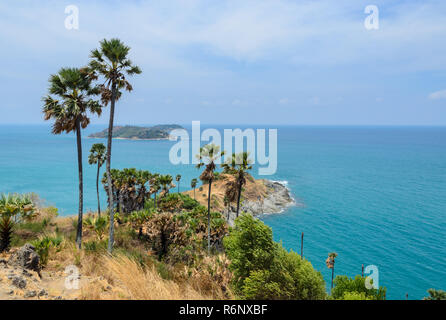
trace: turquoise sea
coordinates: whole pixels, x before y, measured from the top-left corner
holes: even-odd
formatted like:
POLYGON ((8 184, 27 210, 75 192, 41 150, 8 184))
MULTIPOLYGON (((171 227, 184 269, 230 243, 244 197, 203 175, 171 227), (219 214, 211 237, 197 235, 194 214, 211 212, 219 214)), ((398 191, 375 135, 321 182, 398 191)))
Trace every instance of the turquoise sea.
MULTIPOLYGON (((330 274, 324 263, 329 251, 338 252, 335 273, 353 276, 361 273, 361 265, 376 265, 379 269, 379 284, 388 287, 387 295, 388 299, 404 299, 407 292, 410 299, 421 299, 429 288, 446 289, 446 127, 276 127, 278 131, 278 169, 276 174, 266 178, 286 182, 300 205, 291 208, 280 214, 266 215, 261 218, 273 229, 275 239, 288 248, 300 252, 300 234, 304 231, 304 254, 324 276, 328 285, 330 274)), ((36 192, 48 203, 57 206, 63 215, 77 214, 77 169, 75 140, 73 135, 51 136, 49 125, 2 125, 0 129, 0 192, 36 192)), ((168 159, 169 149, 175 143, 170 141, 136 141, 114 140, 112 166, 117 168, 134 167, 162 173, 182 174, 181 190, 188 189, 191 179, 198 176, 198 171, 191 165, 173 166, 168 159)), ((87 158, 90 146, 102 139, 84 139, 85 209, 96 210, 95 183, 95 168, 88 165, 87 158)), ((101 130, 105 126, 90 126, 83 135, 101 130)), ((103 204, 105 208, 105 194, 102 189, 103 204)))

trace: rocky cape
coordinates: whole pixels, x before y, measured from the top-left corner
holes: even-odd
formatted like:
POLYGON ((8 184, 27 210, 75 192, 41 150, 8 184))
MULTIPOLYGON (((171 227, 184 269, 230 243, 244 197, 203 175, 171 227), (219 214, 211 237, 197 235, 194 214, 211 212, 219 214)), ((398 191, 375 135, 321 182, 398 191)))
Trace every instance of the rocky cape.
MULTIPOLYGON (((255 179, 250 175, 243 189, 240 212, 246 212, 256 216, 264 214, 273 214, 280 213, 291 206, 296 205, 296 201, 293 198, 289 189, 287 188, 286 183, 264 179, 255 179)), ((221 174, 218 180, 214 181, 212 185, 212 189, 211 206, 213 210, 222 212, 228 221, 231 226, 236 218, 236 203, 233 203, 228 206, 224 206, 224 198, 226 186, 233 177, 229 175, 221 174)), ((207 200, 208 186, 207 184, 192 190, 186 191, 185 193, 199 201, 202 205, 207 206, 207 200)))

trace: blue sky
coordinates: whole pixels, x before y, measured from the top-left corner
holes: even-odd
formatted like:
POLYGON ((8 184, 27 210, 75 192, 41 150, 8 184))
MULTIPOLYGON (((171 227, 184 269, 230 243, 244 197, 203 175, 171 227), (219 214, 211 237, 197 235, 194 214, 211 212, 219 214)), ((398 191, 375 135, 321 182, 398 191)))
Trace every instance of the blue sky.
MULTIPOLYGON (((193 120, 218 124, 376 125, 446 125, 446 1, 436 0, 416 1, 326 0, 316 1, 261 0, 205 1, 198 0, 164 1, 61 1, 2 0, 0 4, 0 58, 2 62, 0 70, 0 123, 43 123, 40 98, 46 93, 48 76, 64 66, 81 66, 87 64, 89 52, 104 38, 118 37, 131 47, 131 59, 142 68, 143 74, 133 79, 134 91, 119 102, 116 117, 119 124, 189 123, 193 120), (378 5, 380 26, 378 30, 367 30, 364 26, 366 5, 378 5), (79 9, 79 30, 67 30, 64 25, 66 5, 76 5, 79 9)), ((94 119, 93 123, 107 123, 106 111, 100 119, 94 119)))

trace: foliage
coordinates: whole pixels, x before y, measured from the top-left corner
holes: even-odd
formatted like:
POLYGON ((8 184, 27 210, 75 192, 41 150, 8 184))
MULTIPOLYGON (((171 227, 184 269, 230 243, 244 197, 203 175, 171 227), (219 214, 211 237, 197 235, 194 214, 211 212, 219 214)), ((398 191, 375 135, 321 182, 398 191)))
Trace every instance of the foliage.
POLYGON ((248 214, 242 214, 235 222, 235 226, 224 240, 224 244, 227 255, 231 261, 230 268, 233 272, 234 277, 232 283, 235 291, 241 298, 248 299, 325 299, 325 285, 321 274, 314 270, 310 262, 302 260, 300 256, 293 252, 288 252, 279 244, 273 241, 272 230, 262 222, 248 214))
POLYGON ((182 194, 175 193, 173 194, 169 194, 160 199, 158 203, 158 206, 161 211, 174 212, 178 212, 183 209, 188 210, 192 210, 199 206, 200 206, 199 202, 191 198, 190 196, 182 194))
POLYGON ((367 289, 365 283, 366 278, 358 275, 354 279, 350 278, 346 276, 337 276, 334 281, 334 287, 332 291, 332 299, 345 299, 345 293, 353 294, 352 293, 360 294, 364 294, 368 298, 374 300, 385 300, 386 288, 384 287, 379 287, 379 289, 367 289))
POLYGON ((84 220, 84 224, 95 232, 99 240, 102 240, 106 231, 108 223, 108 221, 107 217, 100 217, 92 218, 88 217, 88 218, 84 220))
POLYGON ((46 235, 34 241, 33 240, 32 244, 35 248, 40 258, 40 262, 41 266, 45 266, 47 264, 48 260, 49 253, 51 249, 52 248, 56 248, 58 251, 62 242, 62 238, 59 236, 50 236, 46 235))
POLYGON ((429 296, 422 299, 425 300, 446 300, 446 291, 433 289, 428 289, 429 296))
POLYGON ((30 195, 8 194, 2 194, 0 197, 0 252, 8 251, 10 247, 14 230, 14 227, 18 222, 29 221, 36 216, 37 212, 35 207, 31 199, 30 195))
POLYGON ((363 292, 344 292, 342 298, 337 300, 374 300, 372 297, 368 296, 363 292))
MULTIPOLYGON (((149 195, 148 184, 152 177, 151 173, 149 171, 141 170, 137 170, 134 168, 126 168, 122 170, 114 169, 111 170, 113 197, 113 206, 119 209, 118 211, 124 213, 130 213, 134 211, 142 210, 144 208, 145 200, 149 195)), ((105 172, 102 182, 106 191, 108 190, 108 186, 106 174, 105 172)))
POLYGON ((96 164, 100 167, 102 166, 105 161, 106 153, 106 146, 102 143, 95 143, 97 144, 93 144, 91 150, 90 148, 90 152, 88 160, 90 165, 96 164))
POLYGON ((152 247, 160 259, 166 256, 171 246, 184 246, 188 241, 185 230, 185 227, 177 217, 170 213, 159 213, 148 220, 144 227, 147 235, 152 242, 152 247))

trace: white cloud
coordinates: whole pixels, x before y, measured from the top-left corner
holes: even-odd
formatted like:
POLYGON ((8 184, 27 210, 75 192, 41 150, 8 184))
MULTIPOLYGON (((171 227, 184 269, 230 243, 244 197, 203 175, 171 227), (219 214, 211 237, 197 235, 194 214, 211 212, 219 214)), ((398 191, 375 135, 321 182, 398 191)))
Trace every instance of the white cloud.
POLYGON ((446 90, 443 90, 439 91, 433 92, 428 95, 428 98, 432 100, 445 99, 446 99, 446 90))

